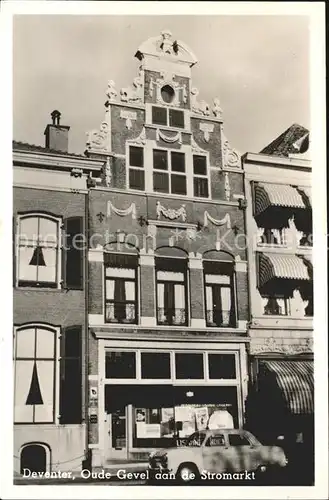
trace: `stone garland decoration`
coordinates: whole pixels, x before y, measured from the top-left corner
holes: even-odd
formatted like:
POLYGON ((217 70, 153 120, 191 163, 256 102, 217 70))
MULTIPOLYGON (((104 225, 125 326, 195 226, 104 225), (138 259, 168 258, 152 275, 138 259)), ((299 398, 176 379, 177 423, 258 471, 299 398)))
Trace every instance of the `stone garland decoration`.
POLYGON ((199 126, 200 132, 201 130, 204 134, 204 141, 208 143, 210 139, 210 132, 211 134, 214 130, 214 125, 213 123, 201 122, 199 126))
POLYGON ((111 218, 112 213, 116 213, 115 214, 122 217, 127 216, 131 214, 132 218, 132 219, 136 220, 137 216, 135 203, 133 203, 126 209, 119 209, 114 206, 111 202, 110 199, 107 204, 107 216, 111 218))
POLYGON ((159 141, 160 139, 167 143, 174 143, 178 141, 178 142, 181 146, 182 142, 182 135, 180 131, 176 134, 173 136, 168 136, 166 135, 158 129, 156 131, 156 140, 159 141))
POLYGON ((157 219, 160 219, 161 215, 161 214, 165 217, 171 220, 177 219, 181 217, 183 222, 187 221, 186 220, 187 215, 186 213, 185 204, 181 205, 182 206, 178 209, 173 209, 169 208, 167 209, 162 205, 161 205, 160 201, 157 201, 156 206, 157 219))
POLYGON ((313 338, 302 339, 305 341, 303 343, 289 344, 284 344, 273 337, 265 339, 261 344, 252 345, 252 354, 267 353, 280 353, 288 355, 292 355, 300 353, 309 353, 313 352, 313 338))
POLYGON ((204 227, 207 227, 208 225, 208 221, 217 226, 222 226, 226 224, 227 228, 230 229, 231 229, 231 222, 229 213, 225 213, 227 214, 221 219, 215 219, 212 217, 210 215, 206 210, 204 213, 204 227))

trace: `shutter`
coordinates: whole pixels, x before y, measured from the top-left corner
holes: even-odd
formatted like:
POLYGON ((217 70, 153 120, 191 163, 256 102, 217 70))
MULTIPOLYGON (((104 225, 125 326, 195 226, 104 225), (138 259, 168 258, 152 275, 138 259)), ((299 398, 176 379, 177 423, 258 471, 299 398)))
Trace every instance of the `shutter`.
POLYGON ((73 238, 77 235, 83 235, 83 217, 71 217, 64 221, 65 230, 64 247, 65 256, 64 261, 64 287, 70 289, 75 289, 79 290, 83 289, 83 272, 84 242, 81 237, 73 238), (75 243, 73 247, 73 242, 75 243))
POLYGON ((82 326, 72 326, 64 329, 62 333, 61 340, 60 378, 60 424, 79 424, 82 420, 82 326))

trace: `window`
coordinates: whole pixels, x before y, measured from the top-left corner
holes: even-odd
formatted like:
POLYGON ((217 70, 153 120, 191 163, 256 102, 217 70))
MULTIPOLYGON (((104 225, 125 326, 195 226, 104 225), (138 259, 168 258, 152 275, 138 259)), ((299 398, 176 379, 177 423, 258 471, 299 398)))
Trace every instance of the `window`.
POLYGON ((108 380, 110 378, 119 379, 132 379, 136 378, 136 352, 115 351, 113 352, 106 352, 105 361, 105 376, 108 380))
POLYGON ((173 88, 169 85, 166 85, 161 88, 161 96, 162 100, 166 103, 170 103, 173 101, 175 94, 175 92, 173 88))
POLYGON ((225 438, 223 434, 213 434, 215 435, 210 435, 205 444, 205 446, 210 447, 225 446, 225 438))
POLYGON ((236 323, 234 299, 234 281, 233 264, 226 262, 212 262, 208 261, 204 263, 204 271, 206 306, 206 320, 207 326, 218 327, 235 327, 236 323))
POLYGON ((245 436, 238 434, 229 434, 228 437, 230 446, 250 446, 250 442, 249 441, 245 436))
POLYGON ((187 268, 185 259, 161 258, 156 258, 157 301, 157 321, 159 325, 187 325, 187 298, 186 294, 187 268))
POLYGON ((303 231, 301 237, 301 238, 299 241, 299 246, 304 246, 302 247, 308 246, 312 246, 313 244, 313 236, 312 231, 307 232, 303 231))
POLYGON ((235 354, 214 354, 208 353, 209 375, 209 379, 236 379, 236 369, 235 354))
POLYGON ((29 326, 21 329, 17 329, 15 335, 15 347, 14 354, 15 360, 14 419, 15 423, 53 423, 55 415, 55 371, 56 349, 56 331, 50 328, 29 326))
POLYGON ((260 237, 260 243, 262 244, 279 245, 283 245, 286 243, 286 239, 285 230, 284 228, 277 229, 269 228, 261 228, 262 234, 260 237))
POLYGON ((270 315, 285 316, 290 315, 290 302, 288 297, 280 296, 270 296, 265 298, 267 301, 264 307, 264 315, 270 315))
POLYGON ((207 167, 207 160, 206 156, 197 155, 193 155, 193 163, 194 185, 194 196, 197 197, 208 198, 209 196, 208 182, 207 167))
POLYGON ((129 149, 129 188, 144 191, 145 189, 145 183, 144 160, 144 150, 140 147, 130 146, 129 149))
POLYGON ((176 378, 179 379, 204 379, 203 353, 176 353, 175 356, 176 378))
POLYGON ((18 224, 18 286, 49 287, 56 288, 59 283, 59 254, 60 250, 59 233, 59 220, 45 215, 28 215, 19 217, 18 224))
MULTIPOLYGON (((180 128, 185 128, 184 114, 184 110, 174 109, 169 109, 160 107, 152 106, 152 123, 158 125, 173 127, 180 128)), ((166 98, 170 98, 167 95, 166 98)), ((163 100, 167 103, 168 101, 163 100)))
POLYGON ((105 299, 105 321, 111 323, 137 323, 137 256, 131 255, 105 254, 105 280, 106 284, 105 299))
POLYGON ((185 153, 184 153, 155 149, 157 150, 153 150, 153 190, 156 192, 169 193, 181 195, 187 195, 186 178, 185 153))
POLYGON ((141 352, 141 375, 143 379, 171 379, 170 360, 170 353, 147 352, 141 352))

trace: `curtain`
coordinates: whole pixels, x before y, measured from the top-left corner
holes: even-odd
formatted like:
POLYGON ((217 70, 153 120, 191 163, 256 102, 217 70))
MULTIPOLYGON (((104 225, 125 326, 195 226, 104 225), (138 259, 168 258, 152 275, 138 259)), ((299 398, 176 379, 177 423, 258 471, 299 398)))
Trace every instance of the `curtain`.
POLYGON ((231 289, 226 287, 222 287, 221 290, 222 313, 222 321, 224 326, 226 326, 230 324, 231 301, 231 289))
POLYGON ((26 406, 26 402, 31 384, 34 362, 33 360, 15 360, 15 389, 14 393, 15 403, 15 423, 24 422, 33 422, 33 406, 27 405, 26 406))
POLYGON ((175 318, 175 322, 179 324, 185 321, 185 289, 184 285, 176 284, 174 286, 174 298, 175 318))
POLYGON ((209 323, 213 323, 214 320, 213 315, 213 296, 212 287, 208 286, 206 288, 206 307, 207 311, 206 312, 207 316, 207 320, 209 323))
POLYGON ((125 304, 126 300, 125 281, 120 279, 119 280, 115 280, 114 293, 114 317, 120 322, 126 318, 125 304))
POLYGON ((39 405, 35 405, 35 422, 53 422, 53 407, 54 403, 53 399, 54 395, 54 361, 50 361, 38 360, 36 364, 37 366, 38 377, 40 389, 43 401, 43 404, 39 405))
MULTIPOLYGON (((135 301, 135 282, 127 281, 125 282, 125 286, 126 300, 129 301, 135 301)), ((126 319, 131 320, 135 319, 135 304, 126 304, 126 319)))

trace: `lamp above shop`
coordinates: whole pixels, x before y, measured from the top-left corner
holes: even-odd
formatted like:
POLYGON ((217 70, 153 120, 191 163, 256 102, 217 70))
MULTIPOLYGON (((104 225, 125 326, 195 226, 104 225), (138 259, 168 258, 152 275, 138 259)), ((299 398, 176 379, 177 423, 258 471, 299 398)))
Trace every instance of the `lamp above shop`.
POLYGON ((186 396, 189 397, 189 398, 194 396, 194 392, 190 391, 188 391, 187 393, 186 391, 186 396))

